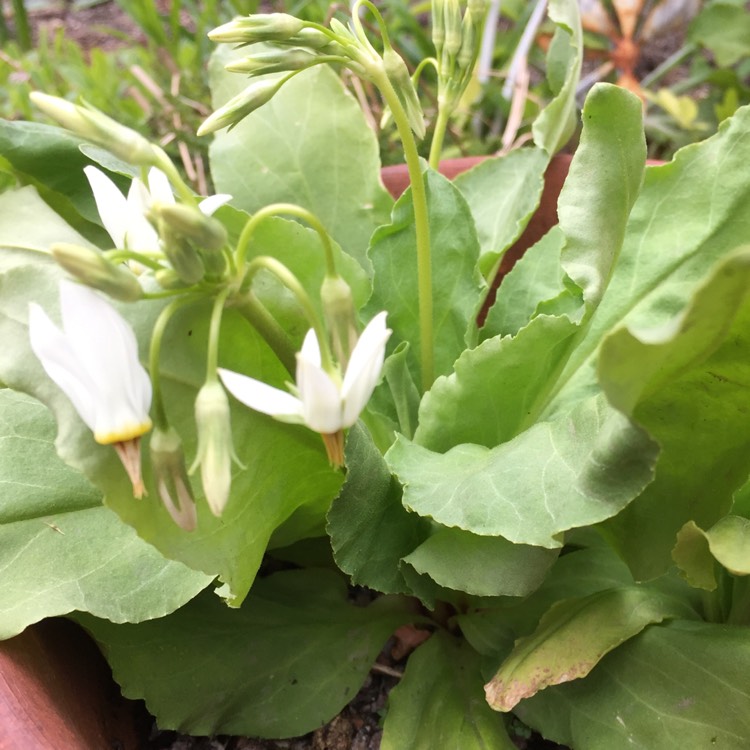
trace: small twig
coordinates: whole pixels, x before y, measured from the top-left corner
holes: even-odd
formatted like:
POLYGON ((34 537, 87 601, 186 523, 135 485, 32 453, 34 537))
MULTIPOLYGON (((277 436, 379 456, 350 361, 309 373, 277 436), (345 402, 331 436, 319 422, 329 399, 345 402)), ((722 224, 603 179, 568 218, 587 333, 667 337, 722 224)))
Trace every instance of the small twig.
POLYGON ((371 671, 380 673, 399 679, 403 678, 403 671, 392 668, 377 662, 371 667, 371 671))
POLYGON ((530 78, 527 64, 525 58, 517 70, 510 110, 505 129, 502 138, 502 148, 501 153, 507 153, 511 148, 516 138, 523 119, 523 115, 527 98, 530 78))
POLYGON ((199 195, 208 195, 208 190, 205 166, 203 158, 201 154, 196 154, 194 159, 197 175, 196 184, 199 195))
POLYGON ((179 141, 177 145, 186 175, 191 182, 195 182, 197 177, 194 165, 188 147, 184 141, 179 141))
POLYGON ((348 75, 348 82, 351 86, 359 103, 361 109, 370 128, 376 133, 379 131, 378 123, 374 116, 372 109, 361 82, 357 76, 352 75, 348 75))

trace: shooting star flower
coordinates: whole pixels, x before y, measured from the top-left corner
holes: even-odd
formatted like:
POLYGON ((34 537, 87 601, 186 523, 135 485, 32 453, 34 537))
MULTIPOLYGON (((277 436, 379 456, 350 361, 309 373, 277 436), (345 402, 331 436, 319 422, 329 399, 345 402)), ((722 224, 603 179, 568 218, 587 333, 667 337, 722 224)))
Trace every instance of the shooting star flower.
POLYGON ((343 466, 343 430, 353 425, 366 405, 380 377, 385 355, 385 346, 391 332, 386 326, 386 312, 381 312, 372 319, 359 338, 352 352, 342 380, 337 380, 322 368, 319 344, 312 329, 306 335, 302 349, 297 355, 296 386, 291 388, 292 393, 282 391, 252 378, 219 368, 220 375, 227 389, 240 401, 251 408, 283 422, 303 424, 320 433, 324 440, 330 461, 335 466, 343 466))
POLYGON ((95 440, 100 444, 113 445, 131 480, 135 498, 141 498, 145 491, 141 475, 140 437, 150 429, 152 424, 148 414, 151 402, 152 391, 150 378, 139 361, 136 337, 131 327, 110 304, 92 290, 68 281, 61 281, 60 286, 61 331, 37 303, 31 303, 29 311, 29 331, 31 347, 49 376, 67 396, 86 425, 93 431, 95 440))

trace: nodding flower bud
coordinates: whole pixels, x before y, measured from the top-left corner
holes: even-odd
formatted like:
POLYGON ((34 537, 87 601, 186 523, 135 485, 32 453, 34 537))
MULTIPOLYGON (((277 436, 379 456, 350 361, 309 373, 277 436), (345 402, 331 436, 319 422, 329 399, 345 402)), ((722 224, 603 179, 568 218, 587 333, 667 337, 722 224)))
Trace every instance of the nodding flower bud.
POLYGON ((306 49, 297 47, 291 48, 280 47, 263 50, 244 58, 228 63, 225 67, 226 71, 256 75, 295 70, 301 70, 313 64, 318 57, 317 54, 306 49))
POLYGON ((233 447, 231 433, 230 407, 226 393, 220 383, 214 380, 206 383, 199 392, 195 404, 195 418, 198 436, 198 450, 196 458, 190 469, 191 475, 200 464, 203 489, 211 512, 216 516, 220 516, 228 500, 231 486, 231 460, 237 460, 233 447))
POLYGON ((239 17, 209 32, 208 36, 213 42, 224 43, 248 44, 260 41, 273 41, 284 40, 300 32, 305 27, 305 23, 299 19, 291 15, 283 13, 272 13, 268 14, 256 14, 245 17, 239 17))
POLYGON ((181 204, 174 203, 172 204, 157 204, 152 207, 153 213, 167 226, 177 234, 191 241, 200 247, 210 250, 221 250, 227 241, 227 232, 221 222, 214 218, 203 213, 200 209, 181 204))
POLYGON ((286 79, 282 78, 274 80, 255 80, 242 92, 228 101, 225 105, 214 112, 199 128, 197 132, 198 136, 206 135, 226 127, 233 127, 252 112, 268 102, 282 86, 286 79))
POLYGON ((137 132, 122 125, 89 105, 79 106, 59 97, 50 96, 40 92, 31 92, 30 100, 43 112, 59 124, 82 138, 105 148, 120 159, 137 166, 153 166, 158 160, 158 151, 152 144, 137 132))
POLYGON ((344 279, 339 276, 326 276, 323 282, 320 293, 324 316, 331 341, 332 351, 342 371, 346 369, 349 359, 359 337, 356 325, 356 314, 351 289, 344 279))
POLYGON ((97 250, 67 243, 56 243, 51 246, 51 254, 62 267, 78 280, 90 287, 100 290, 114 299, 126 302, 131 302, 142 298, 143 290, 135 275, 124 266, 115 264, 108 260, 97 250))
POLYGON ((406 113, 410 126, 418 139, 422 139, 426 132, 423 113, 413 81, 403 60, 397 52, 389 47, 384 51, 383 56, 384 69, 406 113))
POLYGON ((154 479, 159 496, 173 520, 185 531, 193 531, 197 526, 197 516, 195 504, 186 470, 181 440, 176 431, 170 427, 165 430, 157 427, 152 434, 150 442, 150 453, 154 479))
POLYGON ((172 267, 180 279, 187 285, 192 285, 202 280, 205 274, 205 269, 202 261, 197 251, 187 238, 174 230, 169 224, 159 217, 155 206, 149 214, 154 216, 158 231, 161 249, 172 267))

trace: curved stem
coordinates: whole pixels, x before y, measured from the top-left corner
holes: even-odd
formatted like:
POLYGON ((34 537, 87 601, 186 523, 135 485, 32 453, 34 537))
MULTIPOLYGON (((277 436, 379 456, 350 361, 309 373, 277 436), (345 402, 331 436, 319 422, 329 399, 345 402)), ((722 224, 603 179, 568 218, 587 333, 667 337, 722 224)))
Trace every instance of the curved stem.
POLYGON ((124 262, 130 260, 134 260, 143 265, 154 270, 158 270, 163 267, 157 258, 142 253, 121 249, 104 251, 103 256, 108 260, 114 263, 124 262))
POLYGON ((359 10, 362 6, 366 7, 373 15, 378 25, 382 41, 385 49, 390 49, 391 45, 385 22, 377 7, 369 0, 357 0, 352 7, 351 14, 357 35, 361 42, 374 52, 376 52, 368 40, 359 17, 359 10))
POLYGON ((192 297, 182 297, 173 301, 162 310, 158 317, 153 329, 149 352, 149 368, 153 392, 152 403, 154 411, 154 421, 157 427, 164 430, 169 427, 162 396, 159 362, 162 340, 168 322, 179 308, 193 301, 192 297))
POLYGON ((428 390, 432 385, 434 377, 433 309, 430 237, 426 189, 418 154, 417 146, 406 115, 398 96, 384 71, 380 69, 370 71, 371 78, 382 94, 391 111, 401 139, 411 186, 415 225, 417 264, 419 311, 421 376, 423 391, 428 390))
POLYGON ((245 278, 242 285, 243 288, 248 288, 257 272, 264 269, 272 273, 295 295, 315 333, 319 346, 321 357, 321 367, 331 375, 336 372, 324 326, 307 292, 293 273, 281 262, 269 256, 259 256, 248 264, 245 278))
POLYGON ((209 330, 207 360, 206 383, 216 381, 217 377, 218 356, 221 322, 224 308, 230 289, 226 288, 217 295, 214 301, 212 311, 209 330))
POLYGON ((267 206, 261 209, 252 216, 245 225, 239 238, 235 252, 237 268, 241 270, 245 264, 250 240, 257 227, 264 219, 283 214, 295 216, 304 220, 317 232, 322 242, 326 260, 327 275, 336 276, 335 261, 331 239, 320 220, 311 212, 295 204, 279 203, 267 206))
POLYGON ((166 153, 161 148, 155 147, 157 155, 156 166, 165 173, 171 184, 176 190, 181 200, 188 205, 193 207, 197 206, 198 202, 191 188, 185 183, 174 164, 166 153))

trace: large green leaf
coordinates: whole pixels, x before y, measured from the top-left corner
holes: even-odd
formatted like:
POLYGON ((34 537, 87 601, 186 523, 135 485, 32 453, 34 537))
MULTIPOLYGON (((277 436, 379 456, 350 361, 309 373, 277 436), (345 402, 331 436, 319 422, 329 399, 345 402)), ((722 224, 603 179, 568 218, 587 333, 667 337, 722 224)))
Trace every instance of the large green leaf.
POLYGON ((637 577, 644 578, 659 574, 671 564, 670 554, 677 532, 690 520, 702 528, 710 528, 731 508, 733 492, 744 483, 750 470, 750 424, 743 413, 747 403, 746 384, 750 378, 750 250, 745 248, 719 263, 695 293, 686 310, 657 328, 636 321, 612 333, 602 345, 599 361, 599 378, 611 402, 642 424, 660 443, 662 451, 655 482, 609 528, 637 577))
POLYGON ((436 531, 425 541, 404 558, 404 562, 412 567, 417 573, 428 576, 440 586, 478 596, 526 596, 540 585, 557 557, 557 551, 511 543, 501 537, 482 537, 454 528, 443 528, 436 531))
POLYGON ((10 190, 0 194, 0 247, 11 248, 22 248, 47 253, 52 243, 68 243, 90 247, 89 241, 67 223, 44 202, 36 189, 31 185, 16 190, 10 190))
MULTIPOLYGON (((234 205, 251 213, 266 205, 277 202, 296 203, 314 212, 339 244, 365 268, 369 269, 366 253, 369 239, 375 227, 387 221, 392 200, 379 181, 380 166, 377 140, 353 97, 346 92, 337 76, 325 66, 318 66, 297 76, 283 86, 270 102, 247 117, 230 131, 219 132, 210 148, 211 171, 217 191, 232 194, 234 205)), ((214 109, 246 87, 247 79, 241 75, 226 72, 223 67, 235 53, 226 45, 211 58, 210 73, 214 109)))
MULTIPOLYGON (((0 277, 0 335, 5 345, 0 353, 0 379, 10 386, 31 393, 50 406, 58 422, 57 451, 67 463, 83 472, 105 495, 105 503, 166 556, 212 576, 217 574, 228 584, 227 599, 239 604, 249 590, 269 541, 281 546, 311 535, 322 534, 326 508, 337 492, 343 478, 329 467, 320 437, 302 426, 285 425, 233 402, 232 423, 234 444, 242 465, 233 468, 232 493, 222 518, 215 518, 209 511, 197 482, 194 487, 198 501, 198 530, 189 534, 176 527, 162 505, 152 479, 148 459, 143 464, 148 497, 136 502, 125 474, 112 448, 97 445, 67 399, 45 374, 28 345, 27 315, 28 301, 35 300, 56 317, 59 270, 43 255, 18 251, 3 254, 6 266, 16 263, 0 277)), ((203 304, 184 309, 170 322, 162 352, 162 378, 168 417, 183 438, 186 456, 191 460, 196 450, 193 404, 205 377, 205 358, 210 305, 203 304)), ((222 325, 220 364, 283 388, 289 375, 250 325, 236 313, 228 311, 222 325)), ((144 352, 162 302, 143 302, 123 307, 123 313, 131 319, 144 352)), ((148 456, 148 439, 143 444, 144 455, 148 456)))
MULTIPOLYGON (((460 192, 445 177, 428 169, 425 174, 428 203, 431 245, 433 298, 433 331, 435 371, 438 376, 450 372, 456 358, 466 347, 468 331, 473 327, 474 317, 480 302, 480 283, 473 275, 480 250, 469 208, 460 192)), ((393 330, 392 343, 409 342, 411 354, 420 350, 419 303, 414 215, 411 194, 409 189, 395 205, 390 224, 380 227, 373 236, 369 256, 374 268, 373 295, 366 309, 372 314, 384 309, 389 310, 388 325, 393 330)), ((420 371, 414 355, 412 363, 415 374, 420 371)))
POLYGON ((347 477, 340 494, 333 502, 329 511, 327 528, 336 561, 340 568, 350 576, 353 583, 363 585, 387 593, 411 593, 398 569, 400 560, 422 542, 429 533, 428 521, 406 511, 401 502, 401 487, 392 475, 364 426, 359 423, 350 430, 346 446, 347 477))
POLYGON ((544 185, 544 174, 549 158, 544 151, 534 148, 514 150, 505 156, 483 160, 480 164, 456 177, 454 183, 468 203, 474 220, 480 245, 479 265, 484 277, 491 279, 504 253, 520 235, 538 205, 544 185))
POLYGON ((515 746, 507 735, 502 717, 488 708, 481 691, 481 675, 478 656, 468 645, 439 630, 411 655, 403 679, 389 694, 389 707, 384 726, 381 750, 431 750, 453 748, 464 750, 512 750, 515 746))
POLYGON ((554 97, 536 119, 532 127, 535 145, 552 155, 561 149, 572 135, 576 126, 576 91, 580 75, 583 56, 583 39, 579 6, 577 0, 550 0, 547 13, 557 27, 548 59, 550 63, 564 69, 554 71, 551 77, 555 83, 559 83, 554 97), (566 49, 561 54, 561 47, 566 49))
POLYGON ((510 711, 521 701, 550 686, 586 677, 603 656, 651 624, 670 618, 691 616, 691 609, 681 601, 644 587, 632 587, 605 590, 582 598, 559 601, 546 612, 534 633, 517 641, 513 650, 492 679, 485 686, 488 703, 497 710, 510 711))
POLYGON ((403 501, 405 506, 446 526, 455 526, 479 535, 501 536, 513 542, 551 548, 562 546, 562 531, 608 519, 621 510, 651 482, 657 447, 647 434, 609 406, 603 397, 580 402, 564 417, 551 422, 539 422, 513 439, 491 449, 475 444, 458 445, 442 455, 399 437, 386 456, 389 465, 404 486, 403 501))
POLYGON ((549 738, 580 750, 600 750, 604 748, 635 748, 669 750, 708 748, 719 750, 745 750, 750 743, 750 693, 747 676, 750 671, 750 629, 693 622, 675 621, 663 626, 650 627, 606 656, 585 679, 550 688, 519 704, 516 709, 521 718, 549 738))
POLYGON ((55 425, 50 413, 42 404, 25 395, 5 389, 0 391, 0 473, 4 497, 0 510, 0 638, 12 637, 40 619, 79 610, 116 622, 135 622, 163 616, 183 605, 211 582, 211 578, 163 557, 151 546, 145 543, 111 511, 101 505, 101 495, 83 476, 60 461, 54 450, 55 425))
POLYGON ((707 48, 714 56, 717 64, 722 67, 727 67, 747 58, 750 53, 750 17, 744 4, 728 1, 715 0, 706 4, 701 13, 695 18, 690 27, 689 34, 691 40, 707 48))
POLYGON ((228 609, 212 594, 203 595, 168 617, 137 625, 116 625, 89 617, 77 618, 101 644, 126 697, 144 698, 150 711, 157 717, 160 727, 198 735, 226 734, 281 738, 303 734, 324 725, 354 697, 389 635, 412 618, 400 600, 383 598, 364 608, 349 604, 346 585, 338 572, 313 569, 281 572, 259 580, 241 610, 228 609))

